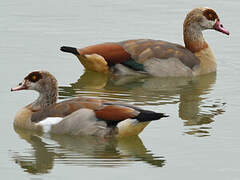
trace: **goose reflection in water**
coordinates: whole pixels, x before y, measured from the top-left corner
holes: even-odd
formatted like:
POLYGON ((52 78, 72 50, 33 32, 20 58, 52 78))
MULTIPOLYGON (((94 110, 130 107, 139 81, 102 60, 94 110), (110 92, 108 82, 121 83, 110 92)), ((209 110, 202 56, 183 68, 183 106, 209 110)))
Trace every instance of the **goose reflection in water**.
POLYGON ((69 86, 60 86, 60 98, 64 99, 75 96, 99 97, 115 101, 123 101, 141 106, 148 105, 154 105, 158 106, 168 104, 178 104, 178 115, 184 122, 185 130, 185 134, 193 135, 201 137, 210 135, 209 131, 211 128, 210 123, 213 122, 215 117, 220 114, 224 113, 224 107, 225 103, 220 99, 214 99, 209 97, 210 94, 216 82, 216 73, 212 73, 207 75, 194 77, 195 78, 163 78, 155 77, 133 76, 123 76, 119 77, 115 76, 110 76, 100 73, 86 71, 77 82, 73 83, 69 86))
POLYGON ((54 164, 69 164, 78 166, 99 167, 113 167, 126 166, 131 163, 139 161, 144 162, 152 166, 161 167, 165 165, 165 161, 164 157, 160 156, 156 156, 152 154, 150 150, 146 149, 140 138, 136 136, 118 139, 108 139, 90 136, 82 136, 73 137, 75 136, 57 135, 52 135, 49 137, 44 137, 44 135, 37 133, 32 131, 15 128, 15 130, 21 138, 25 140, 31 144, 32 148, 25 153, 23 153, 28 155, 21 155, 22 153, 15 152, 13 156, 14 161, 22 168, 27 172, 33 174, 38 174, 49 173, 54 166, 54 164))

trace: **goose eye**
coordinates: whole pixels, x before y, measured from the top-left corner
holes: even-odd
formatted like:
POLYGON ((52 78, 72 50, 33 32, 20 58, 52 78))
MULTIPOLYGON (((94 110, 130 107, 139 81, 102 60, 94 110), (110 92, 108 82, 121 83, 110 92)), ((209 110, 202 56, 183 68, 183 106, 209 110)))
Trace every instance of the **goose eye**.
POLYGON ((31 82, 36 82, 41 79, 42 79, 42 76, 40 72, 34 72, 30 73, 26 78, 25 76, 25 80, 29 80, 31 82))
POLYGON ((20 82, 19 85, 20 87, 22 84, 22 82, 20 82))
POLYGON ((37 77, 34 75, 33 77, 32 75, 32 80, 35 81, 36 81, 37 77))
POLYGON ((40 78, 38 76, 34 75, 32 75, 29 80, 32 82, 35 82, 39 80, 40 78))
POLYGON ((218 19, 218 16, 214 10, 210 9, 206 9, 203 13, 203 14, 207 19, 211 21, 215 21, 215 19, 218 19))

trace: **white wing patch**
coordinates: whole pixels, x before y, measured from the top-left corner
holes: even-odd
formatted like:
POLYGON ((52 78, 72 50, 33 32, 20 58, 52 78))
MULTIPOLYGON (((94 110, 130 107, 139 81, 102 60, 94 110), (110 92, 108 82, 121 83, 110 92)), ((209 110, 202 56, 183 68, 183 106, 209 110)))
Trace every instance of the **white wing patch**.
POLYGON ((38 125, 42 126, 43 130, 45 133, 49 133, 51 129, 52 125, 54 125, 58 123, 64 119, 61 117, 49 117, 35 124, 38 125))

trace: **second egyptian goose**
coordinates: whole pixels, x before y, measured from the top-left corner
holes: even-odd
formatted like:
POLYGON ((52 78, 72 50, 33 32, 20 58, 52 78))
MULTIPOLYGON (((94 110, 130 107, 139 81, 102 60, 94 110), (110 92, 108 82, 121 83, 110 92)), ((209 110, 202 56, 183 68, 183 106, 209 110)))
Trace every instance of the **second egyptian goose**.
POLYGON ((149 123, 150 121, 159 119, 167 116, 162 113, 157 113, 152 111, 144 110, 135 106, 119 102, 114 102, 93 98, 79 97, 57 103, 58 89, 57 81, 53 75, 46 71, 35 71, 28 74, 20 84, 16 87, 11 89, 11 91, 28 90, 36 90, 40 95, 37 100, 20 110, 15 117, 14 126, 17 127, 26 129, 42 131, 48 133, 79 135, 90 135, 106 137, 107 136, 117 136, 117 137, 138 135, 149 123))
POLYGON ((185 47, 178 44, 168 42, 159 40, 145 39, 130 40, 117 42, 106 43, 94 45, 79 49, 72 47, 65 46, 61 47, 61 51, 67 52, 76 55, 84 67, 88 70, 107 73, 112 69, 119 74, 139 74, 139 73, 162 77, 171 76, 175 77, 184 76, 193 76, 205 74, 216 71, 216 60, 211 49, 205 40, 202 33, 203 30, 212 29, 223 33, 229 35, 229 32, 223 27, 217 14, 213 9, 200 7, 192 10, 186 16, 183 27, 183 31, 185 47))

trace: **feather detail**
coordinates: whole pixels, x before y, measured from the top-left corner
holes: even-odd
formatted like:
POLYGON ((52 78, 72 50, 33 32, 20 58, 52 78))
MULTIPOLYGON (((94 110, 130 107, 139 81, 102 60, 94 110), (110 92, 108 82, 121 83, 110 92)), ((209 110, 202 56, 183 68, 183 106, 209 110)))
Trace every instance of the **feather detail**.
POLYGON ((104 44, 99 44, 90 46, 80 49, 78 49, 78 52, 82 55, 86 55, 97 54, 101 56, 106 60, 109 65, 120 63, 121 63, 131 58, 130 54, 124 50, 121 46, 116 43, 102 43, 104 44))
POLYGON ((36 125, 40 125, 43 129, 43 132, 48 133, 51 131, 51 127, 56 124, 62 121, 64 119, 60 117, 49 117, 37 123, 36 124, 36 125))
POLYGON ((106 106, 99 110, 95 111, 96 116, 99 120, 100 119, 108 121, 121 121, 130 118, 134 118, 139 112, 131 108, 127 107, 112 105, 108 105, 110 106, 106 106))

